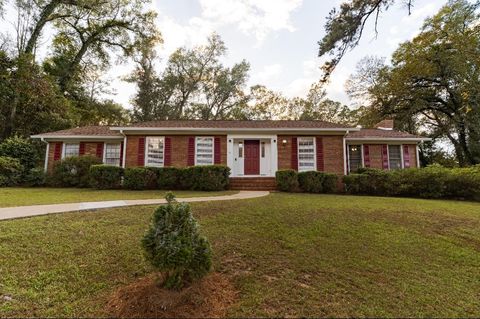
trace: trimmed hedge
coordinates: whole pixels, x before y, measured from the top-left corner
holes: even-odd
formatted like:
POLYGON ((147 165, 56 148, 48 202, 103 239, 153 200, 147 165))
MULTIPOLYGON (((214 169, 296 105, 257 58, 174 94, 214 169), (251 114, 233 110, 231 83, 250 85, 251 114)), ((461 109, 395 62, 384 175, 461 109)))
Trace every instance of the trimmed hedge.
POLYGON ((157 187, 160 189, 169 190, 180 189, 180 187, 179 182, 182 176, 181 173, 181 169, 173 167, 166 167, 159 169, 157 172, 157 187))
POLYGON ((120 167, 111 165, 106 165, 102 164, 100 165, 92 165, 89 170, 90 180, 90 186, 97 189, 117 189, 122 187, 122 180, 124 169, 120 167))
POLYGON ((298 191, 299 186, 298 177, 298 173, 294 170, 289 170, 280 170, 276 172, 276 179, 277 189, 281 191, 288 192, 293 192, 298 191))
POLYGON ((375 169, 361 170, 356 174, 345 175, 343 179, 347 193, 354 194, 381 196, 395 196, 429 198, 450 198, 474 200, 480 200, 480 166, 475 166, 468 168, 458 168, 450 169, 437 165, 433 165, 425 168, 413 168, 401 170, 389 171, 384 171, 375 169))
POLYGON ((101 164, 101 161, 97 157, 89 156, 83 156, 75 157, 71 156, 73 157, 68 157, 59 162, 55 164, 52 174, 50 177, 50 183, 55 186, 66 187, 88 187, 90 183, 90 176, 89 174, 90 166, 95 165, 101 164))
POLYGON ((300 191, 310 193, 332 193, 336 191, 338 178, 336 174, 314 171, 301 172, 299 173, 294 170, 289 169, 287 170, 280 170, 276 172, 276 181, 278 190, 288 192, 295 192, 300 191))
POLYGON ((337 180, 337 175, 334 174, 315 171, 309 171, 307 172, 302 172, 298 173, 298 181, 300 189, 305 192, 310 193, 331 193, 336 190, 337 180))
POLYGON ((43 168, 34 168, 30 169, 25 177, 24 182, 25 186, 36 187, 45 186, 46 182, 46 174, 43 168))
POLYGON ((123 184, 124 188, 133 190, 156 189, 157 187, 157 173, 155 168, 141 167, 135 167, 131 168, 126 168, 124 172, 124 182, 123 184))
POLYGON ((229 182, 230 168, 226 166, 222 165, 207 165, 203 166, 194 166, 183 169, 181 176, 182 180, 180 184, 184 190, 185 189, 203 191, 216 191, 225 190, 228 186, 229 182))
POLYGON ((4 156, 0 156, 0 187, 9 186, 14 186, 20 183, 24 169, 19 160, 11 157, 4 156))

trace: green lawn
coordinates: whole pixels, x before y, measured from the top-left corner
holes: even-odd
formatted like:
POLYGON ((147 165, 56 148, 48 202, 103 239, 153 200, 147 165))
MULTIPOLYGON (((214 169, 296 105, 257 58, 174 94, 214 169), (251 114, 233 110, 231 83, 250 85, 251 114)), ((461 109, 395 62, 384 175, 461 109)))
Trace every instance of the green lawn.
MULTIPOLYGON (((192 206, 204 233, 211 241, 214 251, 214 268, 228 277, 239 291, 239 300, 229 311, 229 315, 237 317, 266 316, 312 316, 479 317, 480 310, 480 204, 466 202, 387 198, 275 193, 263 198, 239 201, 196 203, 192 206)), ((148 224, 153 206, 110 209, 98 212, 69 213, 0 222, 0 316, 54 316, 58 317, 101 316, 108 296, 119 286, 130 283, 152 271, 142 258, 140 240, 148 224), (1 294, 11 296, 11 301, 5 301, 1 294)))
MULTIPOLYGON (((7 207, 29 205, 54 204, 59 203, 88 202, 94 201, 113 200, 148 199, 163 198, 166 191, 154 190, 135 191, 127 190, 98 190, 87 188, 16 188, 0 188, 0 207, 7 207)), ((216 196, 234 194, 238 191, 205 192, 192 191, 176 191, 175 194, 180 197, 216 196)))

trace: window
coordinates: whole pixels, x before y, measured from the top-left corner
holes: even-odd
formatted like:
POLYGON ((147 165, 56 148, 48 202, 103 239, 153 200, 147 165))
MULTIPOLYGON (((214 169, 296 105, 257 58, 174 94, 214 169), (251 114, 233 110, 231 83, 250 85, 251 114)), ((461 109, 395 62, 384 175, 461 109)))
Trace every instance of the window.
POLYGON ((401 160, 402 162, 401 153, 401 149, 400 145, 390 145, 388 146, 389 164, 389 168, 392 169, 401 169, 402 167, 401 160))
POLYGON ((163 167, 164 163, 164 137, 147 137, 146 140, 147 145, 146 150, 146 155, 145 166, 158 167, 163 167))
POLYGON ((198 165, 213 165, 214 163, 214 141, 213 137, 197 137, 196 140, 196 150, 195 154, 196 154, 195 164, 198 165))
POLYGON ((79 143, 65 143, 64 146, 64 158, 74 156, 79 156, 79 143))
POLYGON ((108 143, 106 144, 105 145, 105 154, 104 163, 108 165, 120 166, 121 148, 121 144, 117 143, 108 143))
POLYGON ((239 142, 238 147, 238 157, 241 158, 243 157, 243 142, 239 142))
POLYGON ((315 145, 313 137, 302 137, 298 139, 298 171, 306 171, 315 170, 315 145))
POLYGON ((362 164, 361 145, 349 145, 348 149, 349 163, 349 171, 352 172, 357 170, 362 167, 362 164))

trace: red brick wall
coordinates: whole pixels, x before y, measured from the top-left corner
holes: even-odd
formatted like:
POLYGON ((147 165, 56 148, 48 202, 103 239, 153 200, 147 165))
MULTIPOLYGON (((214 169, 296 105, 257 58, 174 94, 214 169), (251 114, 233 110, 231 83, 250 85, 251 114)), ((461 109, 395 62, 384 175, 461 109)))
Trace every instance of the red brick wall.
MULTIPOLYGON (((48 159, 47 172, 51 172, 55 163, 54 158, 55 146, 57 142, 49 142, 49 150, 48 159)), ((97 144, 100 143, 104 143, 102 142, 83 142, 85 145, 85 151, 84 155, 95 156, 96 156, 97 144)), ((63 147, 62 150, 61 154, 63 155, 63 147)), ((99 159, 103 159, 103 152, 102 154, 102 158, 99 159)), ((61 156, 60 159, 61 161, 61 156)))
MULTIPOLYGON (((370 162, 370 166, 371 168, 382 169, 383 165, 382 164, 382 145, 384 144, 368 144, 369 146, 370 162)), ((417 167, 417 161, 416 144, 408 144, 409 148, 410 160, 410 167, 413 168, 417 167)))
MULTIPOLYGON (((344 174, 343 147, 343 136, 334 135, 336 136, 317 136, 322 138, 324 155, 324 166, 325 172, 335 173, 340 174, 344 174)), ((285 135, 279 135, 277 144, 278 146, 278 169, 291 169, 292 139, 293 136, 285 135), (282 140, 287 140, 287 143, 284 145, 282 140)))
MULTIPOLYGON (((171 145, 172 149, 171 156, 171 162, 172 166, 177 167, 187 167, 188 143, 188 138, 191 136, 185 135, 168 135, 171 139, 171 145)), ((138 156, 138 146, 139 138, 143 137, 145 136, 127 136, 126 159, 126 167, 133 167, 138 166, 137 160, 138 156)), ((226 165, 227 163, 227 139, 226 135, 222 135, 220 144, 221 146, 221 164, 226 165)), ((211 136, 210 134, 205 136, 211 136)))

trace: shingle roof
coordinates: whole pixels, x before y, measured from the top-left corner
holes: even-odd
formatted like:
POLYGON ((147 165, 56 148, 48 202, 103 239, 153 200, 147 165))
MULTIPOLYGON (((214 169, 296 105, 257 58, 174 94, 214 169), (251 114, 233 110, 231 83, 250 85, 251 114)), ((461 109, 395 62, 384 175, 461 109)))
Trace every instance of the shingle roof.
POLYGON ((200 120, 170 120, 166 121, 151 121, 131 124, 129 127, 169 128, 227 128, 250 128, 254 129, 259 128, 300 128, 298 129, 307 128, 348 128, 348 126, 324 121, 305 121, 283 120, 257 120, 253 121, 233 120, 212 121, 200 120))
POLYGON ((371 138, 373 139, 378 138, 424 138, 421 136, 419 136, 404 132, 393 130, 371 129, 361 129, 360 131, 352 132, 348 134, 347 138, 366 138, 364 139, 371 138))
POLYGON ((38 134, 44 136, 123 136, 119 133, 111 130, 109 126, 83 126, 85 127, 80 127, 51 132, 38 134))

